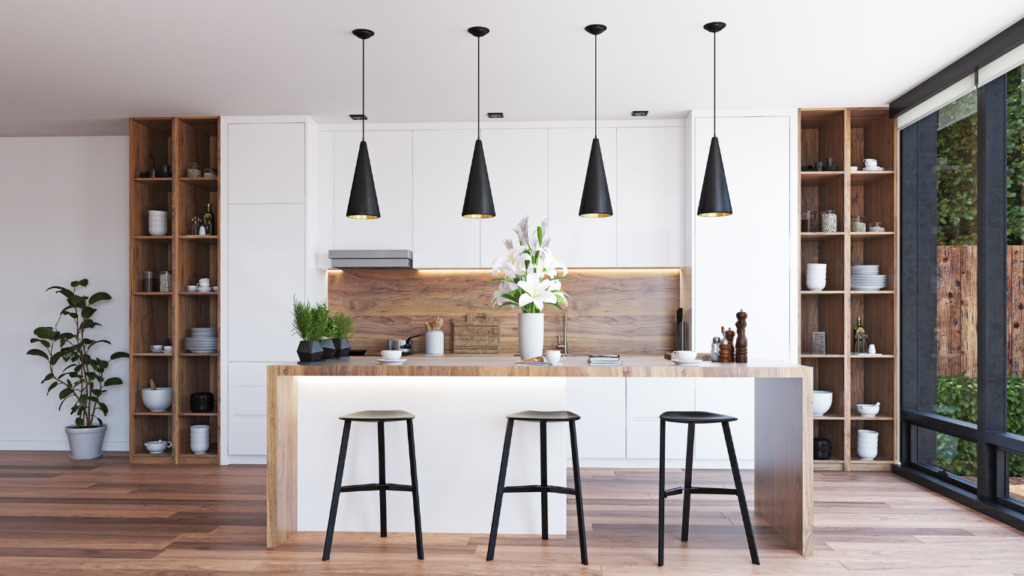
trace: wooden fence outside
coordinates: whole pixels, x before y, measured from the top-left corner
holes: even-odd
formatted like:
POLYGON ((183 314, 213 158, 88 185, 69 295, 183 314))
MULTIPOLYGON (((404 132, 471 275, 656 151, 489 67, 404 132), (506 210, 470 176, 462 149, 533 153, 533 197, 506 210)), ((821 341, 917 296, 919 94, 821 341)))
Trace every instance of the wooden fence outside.
MULTIPOLYGON (((937 257, 937 321, 936 344, 939 374, 953 375, 966 374, 972 377, 977 377, 977 246, 939 246, 937 257)), ((1007 374, 1024 376, 1024 246, 1007 246, 1007 253, 1007 374)))

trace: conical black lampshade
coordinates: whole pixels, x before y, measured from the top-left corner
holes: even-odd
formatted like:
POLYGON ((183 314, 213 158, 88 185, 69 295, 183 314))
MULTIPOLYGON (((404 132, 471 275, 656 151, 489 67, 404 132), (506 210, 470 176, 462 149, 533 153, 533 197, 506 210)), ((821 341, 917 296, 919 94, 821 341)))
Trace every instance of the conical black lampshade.
POLYGON ((469 178, 462 213, 462 217, 473 218, 495 218, 495 211, 483 148, 481 139, 477 139, 474 150, 469 178))
POLYGON ((362 141, 360 144, 347 211, 347 217, 357 219, 375 219, 380 218, 380 213, 366 141, 362 141))
POLYGON ((612 207, 599 140, 594 137, 584 186, 579 215, 583 217, 589 217, 598 218, 609 217, 613 215, 612 207))
POLYGON ((698 209, 698 216, 711 217, 727 216, 732 214, 732 208, 718 139, 716 135, 712 139, 698 209))

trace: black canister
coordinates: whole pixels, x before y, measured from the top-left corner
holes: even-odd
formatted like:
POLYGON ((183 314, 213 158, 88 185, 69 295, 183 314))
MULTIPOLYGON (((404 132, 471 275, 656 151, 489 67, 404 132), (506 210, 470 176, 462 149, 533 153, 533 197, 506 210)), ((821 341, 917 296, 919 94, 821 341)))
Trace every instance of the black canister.
POLYGON ((199 413, 213 412, 214 408, 214 394, 207 392, 200 392, 194 393, 190 396, 190 407, 192 412, 199 413))
POLYGON ((814 438, 814 445, 813 460, 827 460, 831 459, 832 446, 830 440, 823 438, 814 438))

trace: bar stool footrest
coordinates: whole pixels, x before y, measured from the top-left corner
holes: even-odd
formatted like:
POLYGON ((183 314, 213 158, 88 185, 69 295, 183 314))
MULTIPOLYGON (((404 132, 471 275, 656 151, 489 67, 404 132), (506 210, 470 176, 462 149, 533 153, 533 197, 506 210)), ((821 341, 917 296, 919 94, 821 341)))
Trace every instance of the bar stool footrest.
POLYGON ((677 487, 665 491, 665 497, 668 497, 681 494, 688 491, 692 494, 705 494, 728 495, 737 495, 737 489, 721 488, 699 487, 692 487, 688 489, 681 487, 677 487))
POLYGON ((506 486, 503 491, 506 493, 530 493, 548 491, 546 492, 570 495, 575 495, 576 493, 575 489, 566 487, 542 485, 525 485, 521 486, 506 486))
POLYGON ((378 491, 382 489, 390 491, 399 491, 412 492, 414 488, 410 485, 406 485, 386 483, 382 484, 378 483, 376 484, 367 484, 343 486, 339 489, 339 492, 378 491))

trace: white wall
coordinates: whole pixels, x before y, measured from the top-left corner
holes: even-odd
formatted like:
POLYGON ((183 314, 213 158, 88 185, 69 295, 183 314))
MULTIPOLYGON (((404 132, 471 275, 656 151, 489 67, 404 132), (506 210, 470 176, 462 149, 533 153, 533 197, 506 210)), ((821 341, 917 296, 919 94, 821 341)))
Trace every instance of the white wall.
MULTIPOLYGON (((110 340, 112 346, 97 346, 96 352, 105 357, 115 351, 127 351, 129 322, 128 136, 104 137, 0 138, 0 214, 4 215, 0 231, 0 302, 4 302, 0 318, 0 388, 4 397, 0 405, 0 449, 69 450, 64 427, 75 423, 67 408, 58 412, 57 389, 46 396, 46 387, 39 383, 47 371, 44 359, 26 355, 34 328, 53 324, 64 302, 63 297, 44 290, 51 285, 68 285, 74 280, 89 278, 88 292, 105 291, 114 299, 97 305, 97 321, 103 325, 92 332, 91 338, 110 340)), ((103 398, 111 411, 103 450, 128 450, 128 384, 113 387, 103 398)), ((114 361, 105 376, 128 380, 128 359, 114 361)))

